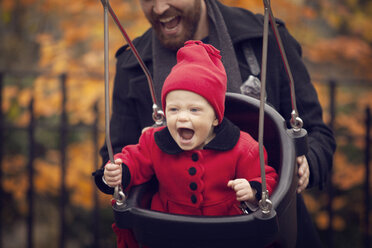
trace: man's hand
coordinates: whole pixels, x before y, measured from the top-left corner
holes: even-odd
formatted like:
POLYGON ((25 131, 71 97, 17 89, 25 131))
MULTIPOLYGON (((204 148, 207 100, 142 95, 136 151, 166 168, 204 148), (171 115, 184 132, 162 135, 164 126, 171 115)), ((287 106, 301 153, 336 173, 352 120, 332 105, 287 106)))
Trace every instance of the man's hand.
POLYGON ((310 172, 308 163, 306 157, 303 155, 299 157, 297 157, 298 171, 298 175, 299 179, 298 182, 297 193, 301 193, 307 186, 309 182, 310 172))
POLYGON ((114 187, 121 184, 122 176, 122 168, 121 163, 122 165, 122 160, 120 159, 116 159, 115 161, 115 165, 114 163, 109 163, 105 165, 104 174, 104 180, 105 180, 107 185, 111 187, 114 187))

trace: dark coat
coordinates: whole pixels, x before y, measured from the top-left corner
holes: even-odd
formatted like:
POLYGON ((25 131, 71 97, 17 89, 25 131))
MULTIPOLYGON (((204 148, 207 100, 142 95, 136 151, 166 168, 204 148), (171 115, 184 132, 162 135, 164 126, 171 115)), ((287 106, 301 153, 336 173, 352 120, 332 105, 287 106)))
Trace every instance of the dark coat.
MULTIPOLYGON (((299 114, 309 135, 309 151, 306 156, 309 164, 310 172, 310 178, 309 187, 324 187, 329 176, 333 161, 333 154, 336 146, 332 131, 326 126, 322 119, 322 110, 315 90, 301 57, 302 53, 299 43, 291 36, 283 23, 278 20, 277 24, 293 76, 295 84, 296 102, 299 114)), ((152 101, 146 78, 141 68, 127 45, 117 51, 117 67, 115 79, 111 123, 111 139, 114 153, 118 153, 125 145, 138 143, 142 128, 153 125, 152 114, 152 101)), ((243 53, 244 44, 250 44, 260 64, 261 64, 263 32, 263 15, 255 15, 248 10, 224 6, 217 1, 235 49, 243 82, 252 74, 243 53)), ((269 35, 266 88, 267 102, 271 105, 288 121, 291 117, 292 108, 289 81, 285 71, 278 47, 271 31, 269 35)), ((297 247, 319 247, 320 243, 300 194, 297 198, 298 229, 297 247)), ((152 74, 152 28, 133 41, 143 60, 152 74)), ((105 145, 100 151, 104 165, 108 159, 107 149, 105 145)), ((96 180, 98 184, 102 183, 102 173, 96 173, 96 180)))
MULTIPOLYGON (((295 84, 296 101, 299 114, 309 135, 309 151, 306 157, 309 163, 310 171, 310 178, 309 187, 318 186, 321 190, 325 184, 331 168, 333 155, 335 148, 335 143, 332 132, 324 123, 322 119, 322 110, 318 100, 317 94, 310 80, 309 75, 301 58, 301 48, 297 41, 290 35, 282 22, 278 21, 278 27, 293 76, 295 84)), ((125 145, 138 143, 142 128, 153 125, 152 114, 152 100, 146 77, 134 56, 127 46, 124 46, 117 51, 117 65, 114 85, 111 124, 111 138, 114 154, 119 152, 125 145)), ((259 15, 255 15, 244 9, 229 7, 219 4, 220 8, 236 51, 243 83, 251 73, 243 52, 243 46, 246 42, 251 45, 260 64, 261 60, 263 28, 263 18, 259 15)), ((266 91, 267 95, 267 102, 271 105, 288 121, 291 117, 292 108, 289 83, 275 39, 270 32, 268 50, 267 75, 266 91)), ((152 49, 151 43, 152 29, 149 29, 145 34, 132 41, 152 74, 152 49)), ((107 163, 108 157, 107 149, 105 145, 100 152, 103 159, 103 164, 107 163)))

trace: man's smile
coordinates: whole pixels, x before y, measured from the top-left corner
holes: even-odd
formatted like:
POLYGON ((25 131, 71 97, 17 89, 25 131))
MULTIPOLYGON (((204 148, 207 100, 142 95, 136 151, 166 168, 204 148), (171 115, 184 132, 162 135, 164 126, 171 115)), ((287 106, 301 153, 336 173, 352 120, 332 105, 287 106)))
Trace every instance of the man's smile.
POLYGON ((174 34, 178 31, 180 27, 179 26, 181 19, 181 17, 177 15, 176 15, 165 18, 163 18, 159 19, 162 29, 165 35, 169 35, 174 34))

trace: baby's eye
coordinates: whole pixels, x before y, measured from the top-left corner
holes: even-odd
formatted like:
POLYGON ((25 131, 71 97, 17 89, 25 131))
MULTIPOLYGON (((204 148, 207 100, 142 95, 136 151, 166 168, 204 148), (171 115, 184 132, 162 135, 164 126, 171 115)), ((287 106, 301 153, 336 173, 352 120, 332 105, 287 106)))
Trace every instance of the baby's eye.
POLYGON ((191 108, 190 111, 193 112, 197 112, 201 109, 197 108, 191 108))
POLYGON ((174 107, 172 107, 167 110, 170 112, 176 112, 178 109, 174 107))

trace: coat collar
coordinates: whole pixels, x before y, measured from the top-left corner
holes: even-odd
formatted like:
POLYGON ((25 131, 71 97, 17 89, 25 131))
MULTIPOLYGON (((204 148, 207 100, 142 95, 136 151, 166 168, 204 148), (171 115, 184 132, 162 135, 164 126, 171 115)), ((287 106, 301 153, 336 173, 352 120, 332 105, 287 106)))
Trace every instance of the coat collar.
MULTIPOLYGON (((133 40, 133 44, 138 52, 140 56, 145 63, 151 61, 152 59, 152 28, 150 28, 141 36, 133 40)), ((119 56, 123 54, 123 56, 121 56, 121 61, 119 61, 121 67, 124 68, 129 68, 137 66, 139 66, 138 62, 135 56, 132 51, 122 54, 126 51, 130 49, 129 45, 122 46, 116 53, 115 57, 119 58, 119 56)))
POLYGON ((248 39, 263 38, 263 20, 262 15, 257 15, 246 9, 234 7, 231 7, 224 5, 217 0, 217 4, 225 21, 226 26, 229 33, 232 41, 234 44, 248 39))
MULTIPOLYGON (((203 148, 205 149, 221 151, 225 151, 230 150, 236 145, 240 137, 240 129, 230 121, 228 119, 224 118, 221 124, 215 128, 216 137, 212 140, 203 148)), ((169 131, 167 127, 159 131, 155 132, 155 141, 159 148, 165 153, 174 155, 183 152, 183 151, 177 144, 171 136, 169 131)))
MULTIPOLYGON (((232 40, 233 44, 235 44, 244 40, 259 38, 263 38, 263 16, 254 14, 248 10, 240 8, 227 6, 217 1, 218 6, 225 21, 227 29, 229 33, 232 40)), ((136 48, 142 59, 145 63, 151 62, 152 58, 152 28, 149 28, 142 36, 137 38, 133 40, 133 43, 136 48)), ((120 62, 120 66, 124 68, 129 68, 133 67, 138 66, 137 60, 132 52, 126 53, 123 54, 123 52, 129 49, 129 45, 125 45, 118 50, 115 57, 118 57, 122 54, 124 55, 120 62)))

